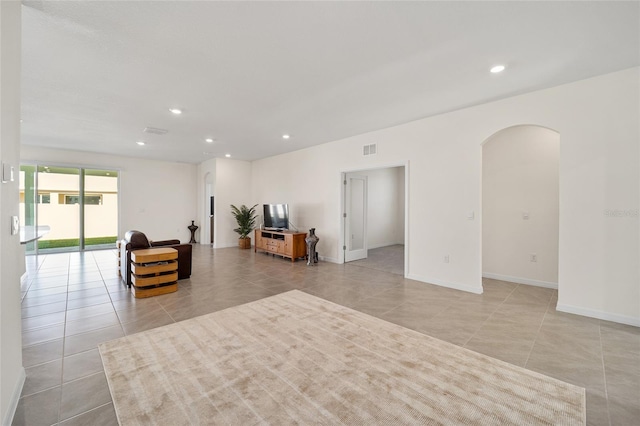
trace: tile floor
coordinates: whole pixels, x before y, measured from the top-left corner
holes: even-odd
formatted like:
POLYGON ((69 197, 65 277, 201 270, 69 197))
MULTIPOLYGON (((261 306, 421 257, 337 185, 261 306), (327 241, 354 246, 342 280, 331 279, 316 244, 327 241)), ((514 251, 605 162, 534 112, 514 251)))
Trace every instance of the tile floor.
POLYGON ((178 293, 135 300, 118 280, 115 250, 47 255, 27 258, 29 278, 23 285, 23 361, 27 376, 13 425, 116 425, 115 415, 96 345, 101 342, 237 305, 293 289, 298 289, 491 356, 587 388, 587 422, 593 425, 631 425, 640 423, 640 329, 599 320, 556 312, 557 291, 485 279, 483 295, 476 295, 408 280, 399 275, 350 264, 340 265, 321 262, 311 268, 301 261, 295 263, 251 250, 227 249, 214 250, 207 246, 195 245, 192 279, 180 281, 178 293))
POLYGON ((349 262, 349 264, 365 268, 373 269, 381 271, 404 276, 404 245, 392 245, 389 246, 368 250, 367 258, 355 261, 349 262))

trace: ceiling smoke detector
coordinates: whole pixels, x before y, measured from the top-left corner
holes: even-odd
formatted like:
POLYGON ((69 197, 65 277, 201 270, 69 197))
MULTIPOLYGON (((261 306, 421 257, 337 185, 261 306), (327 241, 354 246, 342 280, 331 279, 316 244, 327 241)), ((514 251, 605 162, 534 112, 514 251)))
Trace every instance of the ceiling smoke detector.
POLYGON ((164 135, 164 134, 168 133, 168 130, 164 129, 149 127, 145 127, 143 131, 144 133, 148 133, 160 135, 164 135))

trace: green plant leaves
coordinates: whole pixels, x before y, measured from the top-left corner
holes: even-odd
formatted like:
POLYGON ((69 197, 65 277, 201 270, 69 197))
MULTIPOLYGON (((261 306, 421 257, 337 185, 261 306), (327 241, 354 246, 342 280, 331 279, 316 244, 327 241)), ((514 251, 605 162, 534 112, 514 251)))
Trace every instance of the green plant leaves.
POLYGON ((238 224, 238 227, 233 230, 240 235, 240 238, 246 238, 251 232, 255 227, 255 221, 257 217, 255 213, 256 204, 250 208, 243 204, 239 208, 231 204, 231 212, 238 224))

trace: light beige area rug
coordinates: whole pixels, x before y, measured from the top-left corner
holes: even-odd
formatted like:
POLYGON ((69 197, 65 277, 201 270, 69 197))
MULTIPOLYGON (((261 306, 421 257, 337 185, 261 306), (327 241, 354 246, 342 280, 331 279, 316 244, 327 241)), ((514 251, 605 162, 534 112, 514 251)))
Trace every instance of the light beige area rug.
POLYGON ((549 424, 580 425, 585 423, 585 393, 583 389, 462 348, 298 291, 286 293, 101 344, 100 351, 120 425, 209 425, 300 424, 391 425, 412 424, 518 425, 549 424))

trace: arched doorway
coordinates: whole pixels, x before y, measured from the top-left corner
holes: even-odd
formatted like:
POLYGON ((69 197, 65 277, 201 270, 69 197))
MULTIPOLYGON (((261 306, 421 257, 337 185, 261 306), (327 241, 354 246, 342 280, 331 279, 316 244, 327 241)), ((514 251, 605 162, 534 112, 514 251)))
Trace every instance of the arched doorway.
POLYGON ((200 235, 201 242, 204 244, 214 244, 214 230, 215 232, 214 223, 214 206, 213 181, 211 172, 207 172, 204 176, 203 187, 204 191, 203 198, 203 205, 204 209, 203 214, 204 219, 202 231, 200 235))
POLYGON ((485 141, 482 147, 482 277, 550 288, 558 288, 559 192, 559 149, 560 135, 556 131, 536 125, 518 125, 500 130, 485 141))

